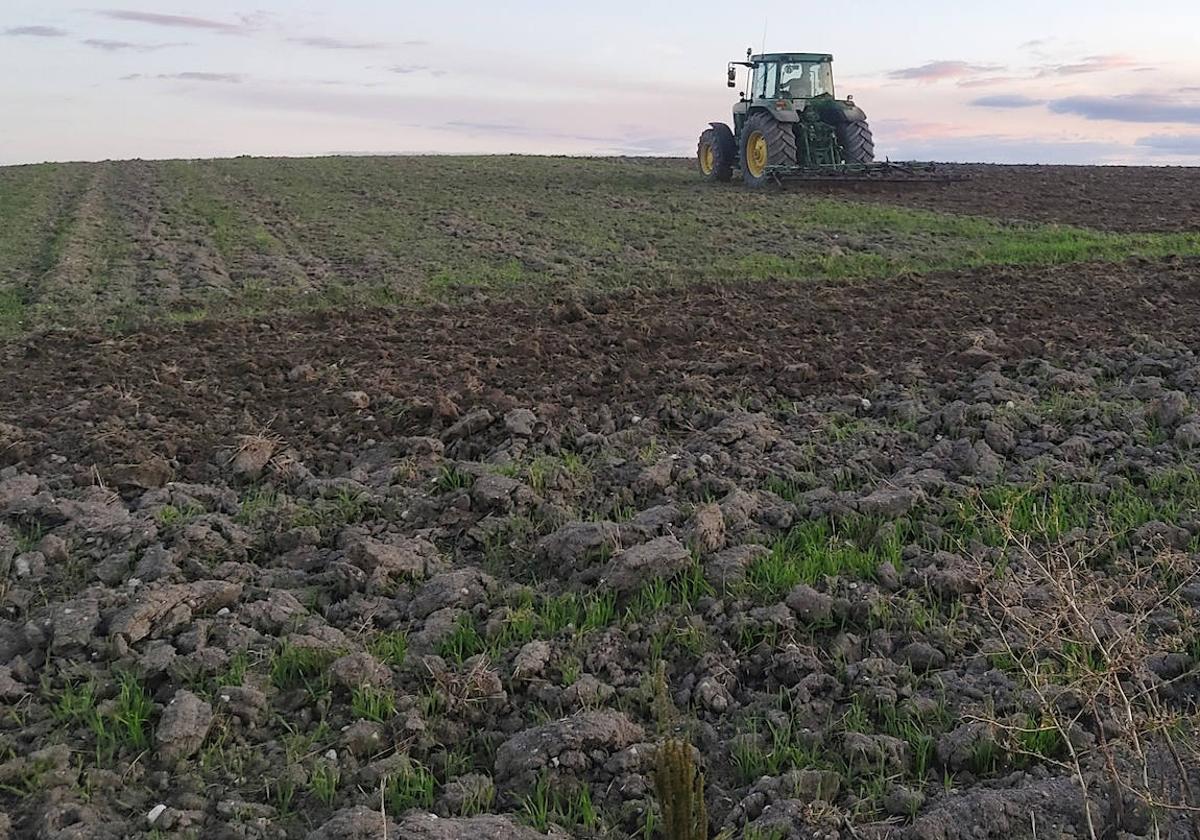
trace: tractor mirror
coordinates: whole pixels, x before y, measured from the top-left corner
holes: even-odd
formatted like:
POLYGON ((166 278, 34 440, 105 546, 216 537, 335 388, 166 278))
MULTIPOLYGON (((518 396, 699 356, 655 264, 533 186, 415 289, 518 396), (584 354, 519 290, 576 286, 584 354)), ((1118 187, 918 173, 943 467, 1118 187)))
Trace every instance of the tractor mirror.
POLYGON ((735 87, 737 79, 737 73, 734 67, 730 66, 728 69, 728 75, 727 73, 728 83, 728 87, 735 87))

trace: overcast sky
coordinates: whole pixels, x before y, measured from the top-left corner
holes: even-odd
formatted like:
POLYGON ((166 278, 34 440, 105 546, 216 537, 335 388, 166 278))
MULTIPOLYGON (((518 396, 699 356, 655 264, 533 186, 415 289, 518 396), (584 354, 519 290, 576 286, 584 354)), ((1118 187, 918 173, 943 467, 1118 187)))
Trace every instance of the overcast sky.
POLYGON ((523 0, 427 3, 343 0, 339 3, 217 0, 89 7, 76 0, 3 0, 0 11, 0 164, 54 160, 380 152, 630 154, 694 154, 696 136, 709 120, 728 120, 733 97, 724 84, 725 62, 765 43, 767 49, 833 52, 839 95, 852 94, 871 118, 880 156, 1005 162, 1200 163, 1200 4, 1194 0, 1037 0, 979 3, 962 0, 857 0, 837 16, 832 3, 614 0, 585 4, 523 0))

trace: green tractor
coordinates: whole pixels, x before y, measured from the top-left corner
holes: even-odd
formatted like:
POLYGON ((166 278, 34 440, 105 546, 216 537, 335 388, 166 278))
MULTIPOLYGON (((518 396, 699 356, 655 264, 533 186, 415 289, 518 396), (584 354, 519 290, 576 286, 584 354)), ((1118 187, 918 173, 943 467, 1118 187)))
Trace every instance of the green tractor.
POLYGON ((737 87, 737 66, 751 68, 749 92, 742 92, 733 109, 733 129, 723 123, 715 123, 699 137, 698 162, 706 181, 729 182, 738 168, 744 182, 751 187, 762 187, 788 177, 857 176, 887 175, 895 165, 874 163, 874 140, 865 114, 849 97, 840 101, 835 95, 831 55, 810 53, 776 53, 753 55, 748 49, 746 62, 730 62, 728 70, 728 86, 737 87))

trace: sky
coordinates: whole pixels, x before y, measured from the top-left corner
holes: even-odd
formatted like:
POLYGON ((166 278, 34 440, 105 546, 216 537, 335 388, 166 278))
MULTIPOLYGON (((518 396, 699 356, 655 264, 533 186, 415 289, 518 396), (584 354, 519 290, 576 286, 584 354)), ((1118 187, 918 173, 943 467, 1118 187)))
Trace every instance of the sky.
POLYGON ((1014 0, 989 4, 971 0, 857 0, 839 13, 835 3, 609 0, 604 3, 340 0, 337 4, 304 0, 168 0, 153 3, 107 0, 3 0, 0 17, 0 165, 57 160, 389 153, 525 153, 689 156, 708 121, 728 121, 736 93, 725 86, 726 61, 742 59, 746 50, 833 52, 839 97, 850 93, 869 116, 881 158, 999 162, 1200 165, 1200 2, 1161 0, 1151 5, 1120 0, 1014 0))

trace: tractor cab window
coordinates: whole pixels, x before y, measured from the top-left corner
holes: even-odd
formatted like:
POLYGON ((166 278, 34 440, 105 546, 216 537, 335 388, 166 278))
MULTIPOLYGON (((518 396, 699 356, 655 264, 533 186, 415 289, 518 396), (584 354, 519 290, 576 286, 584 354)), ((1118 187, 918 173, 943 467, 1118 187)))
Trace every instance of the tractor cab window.
POLYGON ((780 90, 782 95, 792 99, 807 99, 823 95, 834 95, 832 65, 828 62, 791 62, 783 64, 780 79, 780 90))
POLYGON ((775 98, 778 87, 778 73, 779 65, 776 63, 758 64, 755 69, 754 98, 775 98))

